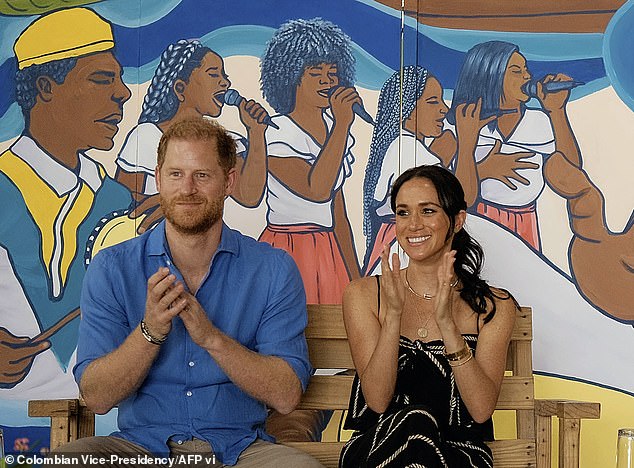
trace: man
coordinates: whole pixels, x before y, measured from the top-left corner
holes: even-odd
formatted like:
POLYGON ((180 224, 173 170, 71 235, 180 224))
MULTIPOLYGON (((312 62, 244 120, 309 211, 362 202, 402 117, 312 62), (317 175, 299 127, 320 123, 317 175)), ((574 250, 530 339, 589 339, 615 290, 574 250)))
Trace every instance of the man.
POLYGON ((314 467, 322 466, 304 452, 268 442, 272 439, 263 431, 268 406, 287 414, 298 404, 311 372, 303 330, 307 322, 304 291, 299 273, 290 255, 229 229, 222 221, 224 199, 230 195, 236 181, 234 140, 219 124, 200 118, 190 118, 174 124, 160 138, 155 175, 165 221, 141 236, 101 251, 93 260, 86 274, 81 302, 82 316, 75 376, 88 408, 103 414, 118 404, 120 432, 108 437, 84 438, 59 449, 63 453, 151 455, 156 457, 203 452, 208 458, 206 466, 273 467, 281 466, 314 467))
POLYGON ((77 395, 77 388, 68 367, 72 366, 79 324, 79 297, 84 274, 86 249, 93 230, 103 216, 116 210, 127 208, 132 201, 129 191, 106 175, 105 169, 86 155, 88 149, 110 150, 122 116, 123 105, 132 95, 121 79, 122 68, 113 54, 114 41, 111 25, 90 9, 72 8, 42 16, 29 25, 16 40, 14 48, 18 69, 16 73, 16 99, 23 112, 25 123, 23 134, 0 157, 0 287, 3 296, 0 305, 0 397, 17 399, 71 397, 77 395))

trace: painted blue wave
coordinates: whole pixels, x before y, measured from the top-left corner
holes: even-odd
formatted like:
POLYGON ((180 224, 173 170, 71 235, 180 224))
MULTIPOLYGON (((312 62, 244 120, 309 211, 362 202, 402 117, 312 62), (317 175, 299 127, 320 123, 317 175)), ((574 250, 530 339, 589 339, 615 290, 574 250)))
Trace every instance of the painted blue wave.
MULTIPOLYGON (((223 56, 240 55, 261 56, 266 42, 277 27, 288 19, 321 17, 337 24, 352 37, 357 62, 357 83, 364 88, 379 89, 387 77, 400 66, 400 13, 369 0, 323 0, 319 2, 288 0, 270 0, 263 2, 236 0, 222 2, 203 0, 172 0, 163 4, 163 10, 145 10, 148 2, 116 0, 116 13, 107 2, 95 10, 112 21, 117 44, 116 53, 125 70, 124 79, 131 84, 146 81, 152 76, 161 53, 168 44, 183 38, 198 38, 223 56)), ((564 73, 578 80, 597 85, 606 76, 597 35, 554 35, 522 33, 516 35, 505 33, 504 39, 518 43, 527 57, 529 68, 536 77, 555 72, 564 73), (551 47, 556 36, 558 47, 551 47)), ((454 87, 466 50, 475 43, 498 38, 500 33, 481 31, 457 31, 423 26, 408 17, 404 37, 404 65, 417 63, 429 68, 449 91, 454 87)), ((11 56, 0 65, 0 116, 0 141, 13 137, 20 131, 22 125, 15 121, 19 113, 11 109, 14 99, 15 60, 11 56)), ((9 39, 5 33, 0 57, 7 56, 6 49, 12 47, 15 37, 9 39)), ((572 99, 580 97, 592 89, 585 86, 574 91, 572 99)))

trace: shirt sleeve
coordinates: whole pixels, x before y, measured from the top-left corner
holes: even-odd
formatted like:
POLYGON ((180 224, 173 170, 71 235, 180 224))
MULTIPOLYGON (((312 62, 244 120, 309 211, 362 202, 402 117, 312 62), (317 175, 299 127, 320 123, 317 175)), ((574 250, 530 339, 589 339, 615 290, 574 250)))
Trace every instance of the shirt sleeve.
POLYGON ((303 390, 307 388, 308 381, 313 372, 309 359, 307 345, 304 333, 307 323, 307 316, 305 292, 299 271, 291 257, 285 252, 280 251, 276 258, 275 270, 271 283, 271 293, 269 301, 264 312, 256 334, 256 351, 264 355, 269 355, 279 357, 285 360, 292 368, 301 382, 303 390))
POLYGON ((77 353, 77 363, 73 369, 75 381, 79 384, 86 368, 92 361, 113 351, 121 345, 131 332, 131 327, 122 305, 117 298, 113 269, 108 265, 112 265, 111 252, 105 250, 98 253, 89 265, 84 279, 80 301, 81 318, 79 330, 77 353))

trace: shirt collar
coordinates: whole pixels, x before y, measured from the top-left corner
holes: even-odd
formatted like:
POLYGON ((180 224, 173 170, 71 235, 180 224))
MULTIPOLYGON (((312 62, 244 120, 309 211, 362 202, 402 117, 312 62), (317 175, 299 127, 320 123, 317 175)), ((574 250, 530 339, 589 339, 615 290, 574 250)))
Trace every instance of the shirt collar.
MULTIPOLYGON (((163 220, 154 228, 150 231, 149 235, 147 251, 149 256, 166 256, 171 257, 165 234, 165 220, 163 220)), ((239 244, 236 232, 230 228, 223 222, 220 242, 214 256, 220 252, 227 252, 235 255, 239 255, 239 244)))
MULTIPOLYGON (((62 165, 37 144, 33 139, 23 134, 11 147, 11 152, 28 164, 38 175, 41 179, 45 181, 60 197, 68 193, 76 187, 78 182, 78 177, 73 171, 62 165)), ((102 178, 97 164, 82 153, 79 153, 79 178, 88 184, 95 193, 102 184, 102 178)))

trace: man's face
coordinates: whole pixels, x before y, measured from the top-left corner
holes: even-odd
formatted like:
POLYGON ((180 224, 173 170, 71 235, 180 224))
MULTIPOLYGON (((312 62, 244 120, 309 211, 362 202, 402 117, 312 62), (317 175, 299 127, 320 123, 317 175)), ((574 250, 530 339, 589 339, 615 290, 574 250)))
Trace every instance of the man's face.
POLYGON ((160 197, 161 206, 166 220, 177 230, 185 234, 198 234, 207 231, 222 218, 225 198, 231 193, 235 180, 235 172, 233 168, 226 176, 219 164, 216 141, 171 139, 166 149, 165 159, 161 167, 156 169, 156 176, 160 197))
POLYGON ((114 144, 113 140, 123 116, 123 105, 131 96, 130 91, 121 79, 122 69, 119 63, 111 52, 102 52, 78 58, 76 65, 68 74, 62 84, 58 85, 53 82, 48 104, 43 110, 61 125, 50 126, 61 133, 60 138, 64 138, 78 150, 93 148, 110 151, 114 144))

